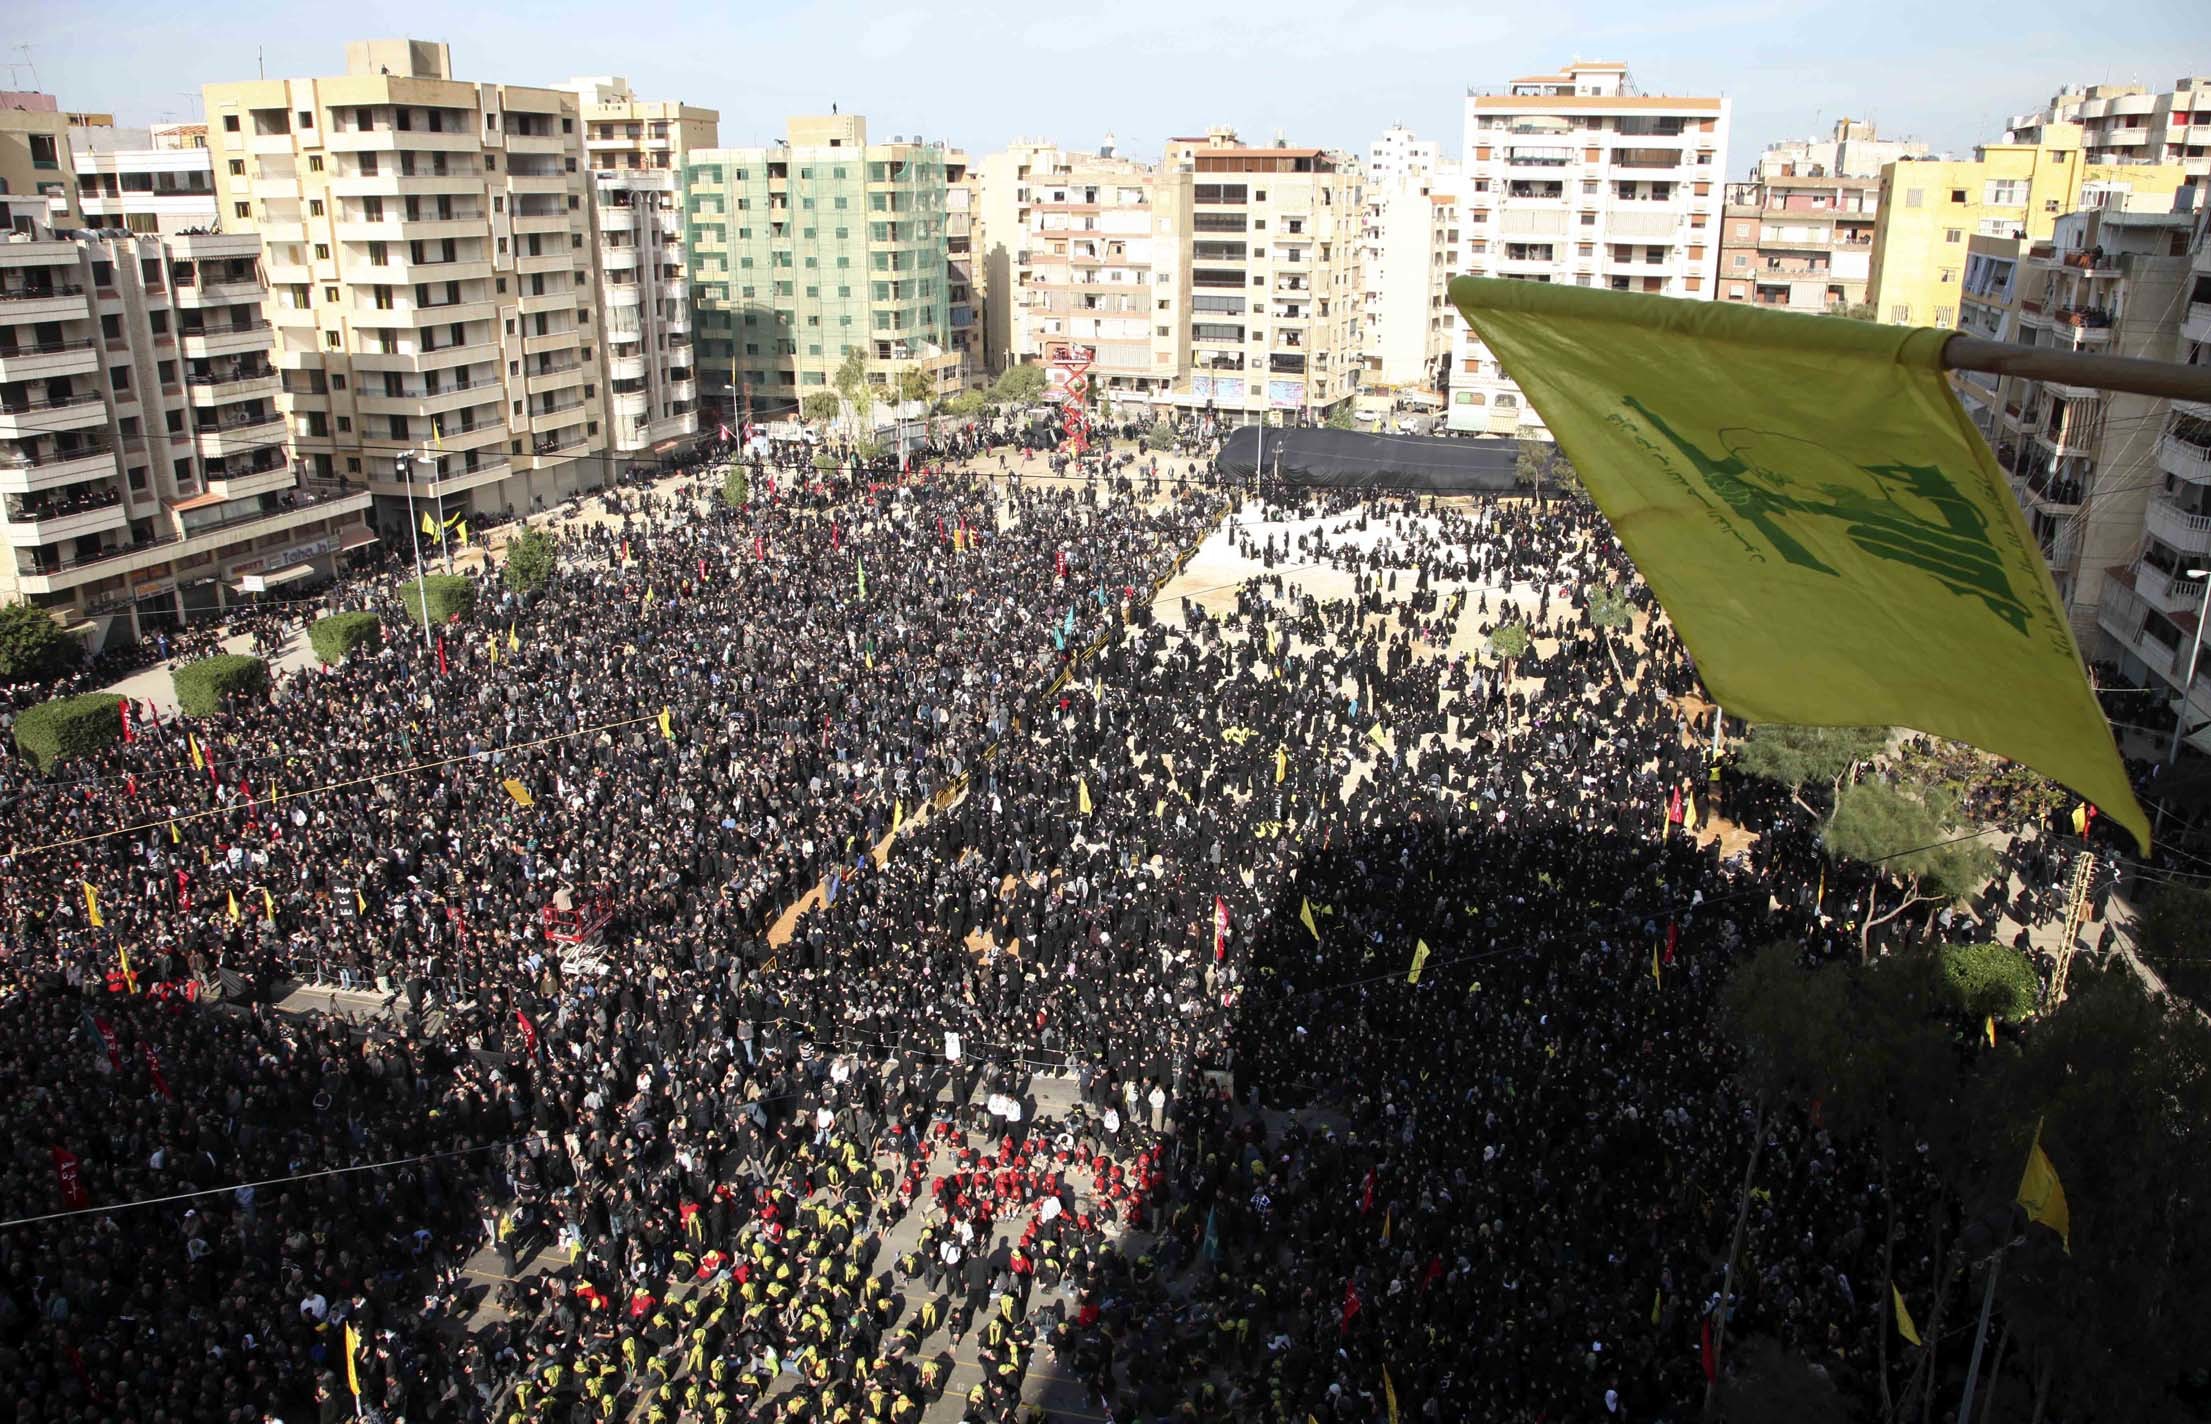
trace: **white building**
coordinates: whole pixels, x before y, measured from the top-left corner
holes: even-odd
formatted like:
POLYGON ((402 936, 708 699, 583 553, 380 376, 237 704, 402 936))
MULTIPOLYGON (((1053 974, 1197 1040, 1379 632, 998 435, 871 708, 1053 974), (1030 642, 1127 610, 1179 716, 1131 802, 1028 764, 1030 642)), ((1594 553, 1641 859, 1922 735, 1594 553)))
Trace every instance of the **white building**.
POLYGON ((375 541, 360 519, 371 500, 365 490, 318 497, 303 488, 288 450, 256 234, 58 236, 47 225, 48 199, 34 194, 0 199, 8 232, 0 241, 0 544, 0 601, 26 600, 48 611, 92 649, 216 614, 238 597, 330 573, 340 553, 375 541))
POLYGON ((217 212, 210 153, 202 143, 178 143, 174 124, 161 134, 149 129, 79 128, 70 130, 79 204, 88 228, 125 229, 138 235, 217 227, 217 212))
MULTIPOLYGON (((1726 98, 1656 96, 1639 93, 1622 63, 1578 62, 1555 74, 1521 76, 1500 93, 1469 91, 1465 111, 1463 267, 1473 275, 1586 286, 1710 301, 1721 222, 1730 104, 1726 98)), ((1454 431, 1549 438, 1540 420, 1483 345, 1459 324, 1453 351, 1448 427, 1454 431)))
POLYGON ((1374 141, 1368 157, 1366 174, 1370 185, 1380 185, 1406 178, 1434 176, 1447 166, 1441 142, 1422 140, 1402 125, 1394 125, 1374 141))
POLYGON ((1751 176, 1762 184, 1785 178, 1879 179, 1883 167, 1893 162, 1928 158, 1928 147, 1924 142, 1881 137, 1873 123, 1844 118, 1836 122, 1829 137, 1779 141, 1769 145, 1760 156, 1751 176))
POLYGON ((2006 143, 2042 144, 2049 124, 2079 124, 2082 162, 2089 164, 2183 164, 2190 186, 2201 190, 2211 178, 2211 77, 2181 77, 2168 92, 2154 94, 2140 84, 2099 84, 2064 88, 2038 111, 2013 116, 2007 123, 2006 143))
POLYGON ((1367 184, 1361 255, 1360 343, 1367 385, 1407 386, 1432 389, 1451 348, 1457 321, 1446 295, 1461 237, 1456 173, 1439 176, 1414 174, 1367 184))

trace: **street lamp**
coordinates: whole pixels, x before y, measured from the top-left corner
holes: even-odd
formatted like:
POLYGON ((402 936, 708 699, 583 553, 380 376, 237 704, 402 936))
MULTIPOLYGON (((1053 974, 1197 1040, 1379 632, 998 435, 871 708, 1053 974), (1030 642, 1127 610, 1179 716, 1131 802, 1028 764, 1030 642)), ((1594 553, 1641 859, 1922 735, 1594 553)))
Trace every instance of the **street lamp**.
POLYGON ((2199 597, 2198 613, 2186 666, 2186 672, 2180 687, 2180 698, 2175 724, 2166 759, 2168 765, 2176 761, 2183 736, 2187 730, 2191 697, 2199 656, 2202 648, 2206 612, 2211 610, 2211 569, 2199 568, 2186 571, 2184 577, 2203 584, 2203 592, 2199 597))
POLYGON ((426 590, 423 584, 425 574, 421 556, 419 522, 414 505, 413 476, 413 453, 402 450, 394 456, 395 471, 405 485, 408 511, 408 522, 417 577, 418 604, 422 617, 426 651, 432 649, 434 645, 427 608, 426 590))

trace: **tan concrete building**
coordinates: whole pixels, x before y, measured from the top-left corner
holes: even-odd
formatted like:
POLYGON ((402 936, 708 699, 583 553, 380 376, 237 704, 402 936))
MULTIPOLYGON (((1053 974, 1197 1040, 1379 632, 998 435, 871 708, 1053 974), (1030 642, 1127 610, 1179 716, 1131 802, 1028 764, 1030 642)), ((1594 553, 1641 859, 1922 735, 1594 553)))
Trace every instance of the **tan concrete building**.
POLYGON ((120 229, 142 234, 218 227, 211 155, 205 147, 178 142, 174 132, 159 134, 147 129, 72 129, 70 139, 76 176, 77 201, 86 227, 120 229))
POLYGON ((59 238, 46 221, 46 199, 37 194, 0 199, 10 233, 0 241, 0 542, 0 602, 21 598, 47 609, 93 649, 216 613, 238 598, 326 575, 343 552, 375 541, 361 521, 368 494, 322 496, 302 486, 287 449, 257 235, 233 234, 59 238))
POLYGON ((579 96, 593 186, 602 274, 604 355, 612 451, 626 457, 667 456, 691 445, 699 425, 688 268, 682 210, 683 171, 691 153, 718 144, 718 112, 676 101, 639 101, 621 76, 599 76, 569 81, 579 96))
POLYGON ((979 260, 978 241, 981 184, 979 174, 964 150, 952 149, 945 154, 946 190, 947 317, 952 348, 959 357, 961 386, 975 389, 987 384, 989 373, 984 345, 983 294, 984 273, 979 260))
POLYGON ((599 254, 579 97, 573 91, 455 80, 446 45, 412 40, 351 42, 343 76, 208 85, 204 96, 221 220, 226 231, 256 233, 264 240, 283 409, 311 484, 373 491, 380 527, 399 533, 410 520, 409 497, 454 511, 534 508, 609 478, 599 254), (402 455, 412 459, 412 480, 402 479, 402 455))
POLYGON ((1170 138, 1161 168, 1190 180, 1190 219, 1185 253, 1190 295, 1188 384, 1176 386, 1172 402, 1183 410, 1238 425, 1268 418, 1280 423, 1318 422, 1354 399, 1363 365, 1356 331, 1363 292, 1358 269, 1365 189, 1363 166, 1350 155, 1314 148, 1244 146, 1231 129, 1215 128, 1202 138, 1170 138))
POLYGON ((59 227, 75 227, 81 218, 75 205, 75 173, 69 135, 80 119, 105 118, 112 128, 112 116, 67 114, 59 110, 53 96, 41 93, 14 91, 0 93, 0 195, 42 195, 50 199, 49 217, 59 227))
POLYGON ((1449 358, 1457 320, 1446 293, 1461 241, 1459 177, 1450 163, 1442 174, 1416 172, 1367 182, 1361 239, 1359 335, 1366 385, 1433 390, 1449 358))
POLYGON ((1879 179, 1815 175, 1778 175, 1761 181, 1728 185, 1719 257, 1718 300, 1812 313, 1845 312, 1865 304, 1881 185, 1879 179))
MULTIPOLYGON (((1702 300, 1713 298, 1731 111, 1727 98, 1644 95, 1619 62, 1577 62, 1554 74, 1520 76, 1501 91, 1470 91, 1465 101, 1464 268, 1473 275, 1576 285, 1702 300)), ((1462 323, 1455 334, 1447 426, 1455 432, 1548 439, 1548 431, 1488 350, 1462 323)))

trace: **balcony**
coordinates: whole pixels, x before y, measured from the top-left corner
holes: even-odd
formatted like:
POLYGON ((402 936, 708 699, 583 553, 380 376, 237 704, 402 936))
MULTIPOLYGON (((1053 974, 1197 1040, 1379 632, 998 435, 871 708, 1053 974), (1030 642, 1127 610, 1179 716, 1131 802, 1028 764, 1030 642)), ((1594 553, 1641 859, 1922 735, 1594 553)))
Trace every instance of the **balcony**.
POLYGON ((187 376, 186 380, 192 404, 196 406, 217 406, 246 398, 276 394, 280 388, 278 372, 272 369, 254 373, 229 377, 207 376, 187 376))
POLYGON ((572 310, 578 305, 579 293, 572 287, 558 291, 520 296, 517 302, 517 311, 524 316, 572 310))
POLYGON ((2211 431, 2203 441, 2192 439, 2178 429, 2169 429, 2160 436, 2156 449, 2157 464, 2165 471, 2181 479, 2198 484, 2211 484, 2211 431))
POLYGON ((232 471, 211 467, 208 472, 208 487, 210 492, 222 500, 250 498, 266 493, 277 493, 294 487, 295 476, 291 466, 280 458, 264 467, 232 471))
POLYGON ((0 350, 0 384, 22 381, 91 374, 99 368, 100 356, 95 343, 89 339, 37 343, 25 342, 0 350))
POLYGON ((2153 498, 2147 507, 2145 526, 2150 534, 2184 555, 2200 557, 2211 553, 2211 515, 2190 514, 2169 499, 2153 498))
POLYGON ((366 511, 372 500, 366 492, 320 499, 298 499, 271 510, 259 510, 185 534, 124 545, 110 545, 91 555, 54 561, 32 570, 17 572, 17 587, 25 594, 53 594, 112 576, 200 558, 220 550, 235 549, 254 539, 366 511))
POLYGON ((273 345, 273 329, 267 324, 257 322, 242 327, 210 328, 180 333, 182 354, 191 359, 209 359, 266 351, 273 345))
POLYGON ((496 378, 448 384, 435 391, 423 390, 390 395, 364 385, 356 398, 362 413, 373 415, 401 415, 436 417, 503 400, 504 388, 496 378))
POLYGON ((408 197, 456 197, 477 194, 482 191, 484 176, 472 173, 450 171, 442 174, 431 172, 380 172, 374 175, 340 176, 329 183, 330 193, 341 198, 382 197, 388 199, 408 197))
POLYGON ((403 217, 390 217, 380 220, 341 220, 336 225, 336 235, 342 243, 365 243, 376 241, 398 244, 414 241, 439 241, 450 239, 483 238, 489 230, 485 220, 481 215, 444 218, 407 219, 403 217))
POLYGON ((646 391, 613 392, 613 403, 614 413, 640 419, 648 414, 650 407, 650 397, 646 391))
POLYGON ((577 175, 561 173, 545 174, 528 174, 508 173, 507 180, 509 190, 516 195, 537 195, 541 196, 566 194, 577 179, 577 175))
POLYGON ((631 380, 642 379, 645 373, 645 362, 642 354, 622 355, 609 355, 609 378, 615 380, 631 380))
POLYGON ((667 395, 672 402, 683 402, 695 399, 696 393, 694 381, 686 376, 681 378, 672 378, 667 385, 667 395))
POLYGON ((381 264, 370 263, 365 260, 348 260, 343 265, 344 279, 353 284, 381 284, 402 287, 425 283, 487 281, 493 276, 492 265, 489 260, 473 258, 440 259, 412 261, 401 251, 391 254, 391 260, 381 264))
MULTIPOLYGON (((611 308, 634 308, 641 304, 639 283, 608 281, 603 288, 605 302, 611 308)), ((572 296, 568 305, 574 305, 572 296)))
POLYGON ((488 300, 464 300, 457 302, 421 304, 396 302, 390 308, 356 307, 348 314, 353 326, 362 329, 376 329, 440 327, 456 323, 489 322, 497 315, 494 304, 488 300))
POLYGON ((42 453, 0 452, 0 493, 24 494, 116 474, 116 460, 112 446, 105 439, 67 449, 42 453))
MULTIPOLYGON (((567 251, 535 254, 522 253, 516 258, 515 271, 521 275, 545 274, 569 270, 573 264, 573 258, 567 251)), ((634 265, 635 248, 610 250, 604 254, 603 265, 610 267, 634 265), (615 261, 615 251, 630 253, 631 260, 626 263, 615 261)))
POLYGON ((119 492, 110 487, 103 495, 83 501, 80 507, 65 510, 28 508, 11 499, 6 515, 5 536, 8 545, 19 548, 32 548, 128 527, 128 515, 122 504, 119 492))
POLYGON ((568 153, 572 138, 562 134, 540 134, 517 132, 510 132, 506 138, 506 148, 513 154, 562 156, 568 153))
POLYGON ((82 287, 74 284, 55 283, 44 287, 0 289, 0 324, 13 324, 87 319, 89 313, 82 287))
POLYGON ((197 308, 244 303, 259 303, 265 295, 265 289, 256 278, 176 286, 173 293, 174 304, 180 308, 197 308))
POLYGON ((244 453, 282 442, 288 433, 282 416, 269 415, 261 418, 219 423, 211 427, 204 424, 196 434, 197 447, 204 458, 217 459, 244 453))
MULTIPOLYGON (((2211 301, 2192 301, 2188 306, 2183 318, 2181 330, 2184 341, 2190 343, 2202 343, 2211 342, 2211 301)), ((2207 244, 2204 250, 2211 253, 2211 244, 2207 244)))
POLYGON ((466 129, 446 130, 400 129, 388 127, 360 129, 332 129, 325 134, 325 146, 333 153, 355 152, 392 153, 403 151, 421 153, 475 153, 480 146, 474 134, 466 129))
POLYGON ((106 425, 106 405, 98 393, 77 393, 58 398, 9 401, 0 405, 0 438, 30 439, 40 435, 106 425))
POLYGON ((567 456, 583 449, 586 442, 581 423, 568 426, 565 434, 542 437, 532 445, 531 455, 540 458, 555 458, 567 456))
POLYGON ((357 370, 418 372, 445 369, 482 362, 492 362, 500 359, 501 349, 497 343, 464 343, 408 352, 363 350, 354 354, 348 359, 357 370))

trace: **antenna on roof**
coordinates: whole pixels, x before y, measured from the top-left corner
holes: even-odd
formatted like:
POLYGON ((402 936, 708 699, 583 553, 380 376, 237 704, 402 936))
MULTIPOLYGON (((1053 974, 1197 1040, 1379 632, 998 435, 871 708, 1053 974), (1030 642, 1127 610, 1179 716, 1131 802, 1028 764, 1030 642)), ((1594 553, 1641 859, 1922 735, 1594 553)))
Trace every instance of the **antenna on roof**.
POLYGON ((31 72, 31 89, 38 92, 42 89, 32 56, 32 46, 27 43, 19 43, 13 47, 24 56, 21 67, 31 72))

